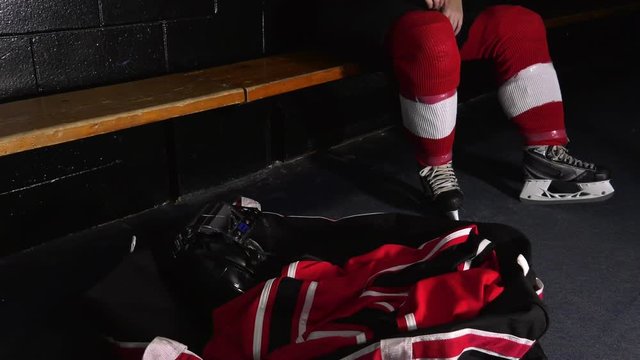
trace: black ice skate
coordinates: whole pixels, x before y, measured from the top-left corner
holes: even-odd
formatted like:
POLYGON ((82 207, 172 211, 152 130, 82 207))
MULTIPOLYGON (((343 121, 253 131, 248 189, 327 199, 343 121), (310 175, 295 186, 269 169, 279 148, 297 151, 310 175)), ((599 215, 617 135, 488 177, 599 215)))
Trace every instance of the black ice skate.
POLYGON ((613 196, 614 190, 610 183, 610 172, 605 168, 575 158, 570 155, 564 146, 534 146, 527 148, 524 152, 525 183, 520 196, 521 201, 525 202, 543 204, 603 201, 613 196))
POLYGON ((426 167, 419 172, 420 178, 424 189, 427 194, 434 202, 438 209, 454 220, 459 220, 459 210, 462 206, 463 198, 463 194, 458 184, 458 181, 453 170, 451 161, 446 164, 438 166, 430 166, 426 167))

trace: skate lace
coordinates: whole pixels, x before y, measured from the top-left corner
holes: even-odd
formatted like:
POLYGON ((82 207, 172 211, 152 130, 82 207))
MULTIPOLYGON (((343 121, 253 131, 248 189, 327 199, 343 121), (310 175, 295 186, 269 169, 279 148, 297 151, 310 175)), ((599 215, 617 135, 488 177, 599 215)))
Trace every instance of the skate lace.
POLYGON ((433 193, 434 196, 446 191, 459 189, 458 181, 456 177, 451 163, 438 166, 429 166, 424 168, 419 173, 422 178, 426 180, 433 193))
POLYGON ((570 165, 587 169, 595 170, 596 167, 594 163, 590 163, 585 161, 579 160, 570 155, 569 155, 568 151, 565 147, 561 146, 554 146, 551 151, 555 159, 563 162, 570 165))

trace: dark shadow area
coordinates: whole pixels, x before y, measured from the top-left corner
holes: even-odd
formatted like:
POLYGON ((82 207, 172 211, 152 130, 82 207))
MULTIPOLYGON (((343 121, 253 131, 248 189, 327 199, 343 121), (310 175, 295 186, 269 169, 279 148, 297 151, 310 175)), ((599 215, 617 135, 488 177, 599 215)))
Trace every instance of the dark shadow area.
POLYGON ((372 197, 394 208, 403 209, 408 212, 433 216, 440 216, 434 206, 428 202, 423 192, 413 184, 408 183, 399 178, 397 173, 385 171, 379 168, 375 168, 375 164, 352 158, 329 151, 324 151, 310 157, 313 166, 317 166, 323 170, 339 176, 368 196, 372 197))
POLYGON ((521 189, 522 175, 522 168, 519 166, 509 161, 498 159, 480 154, 467 150, 457 151, 455 163, 456 168, 487 183, 505 195, 512 198, 518 198, 521 189))

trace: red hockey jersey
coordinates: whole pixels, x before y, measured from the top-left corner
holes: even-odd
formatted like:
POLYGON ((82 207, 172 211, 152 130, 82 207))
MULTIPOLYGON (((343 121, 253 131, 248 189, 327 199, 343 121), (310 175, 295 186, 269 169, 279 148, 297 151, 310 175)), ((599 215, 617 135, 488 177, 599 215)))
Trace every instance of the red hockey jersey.
MULTIPOLYGON (((323 261, 297 261, 284 268, 281 276, 266 281, 215 310, 213 314, 214 333, 203 354, 204 360, 227 359, 305 359, 328 357, 344 354, 344 359, 456 359, 468 352, 478 352, 498 358, 515 359, 523 357, 536 341, 505 332, 467 327, 455 329, 447 325, 472 319, 503 293, 504 289, 497 258, 491 241, 477 237, 477 226, 469 225, 414 247, 396 244, 387 244, 367 253, 353 257, 341 266, 323 261), (416 334, 420 329, 444 329, 436 333, 416 334)), ((524 257, 520 256, 517 261, 525 275, 528 270, 524 257)))

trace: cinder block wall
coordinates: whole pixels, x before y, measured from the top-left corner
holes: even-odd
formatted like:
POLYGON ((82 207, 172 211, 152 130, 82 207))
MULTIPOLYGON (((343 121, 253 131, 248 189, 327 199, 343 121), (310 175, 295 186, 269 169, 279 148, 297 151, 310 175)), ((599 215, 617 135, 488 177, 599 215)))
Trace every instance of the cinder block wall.
MULTIPOLYGON (((388 124, 393 103, 384 77, 374 74, 250 104, 211 111, 169 121, 0 158, 0 256, 25 249, 58 237, 148 209, 192 192, 212 187, 259 170, 277 161, 287 160, 323 146, 329 146, 388 124)), ((312 35, 313 16, 306 1, 279 0, 4 0, 0 2, 0 102, 121 82, 235 62, 308 46, 312 35)))
POLYGON ((264 4, 261 0, 33 0, 4 0, 0 4, 0 100, 43 94, 137 79, 170 72, 181 71, 257 57, 266 52, 263 25, 264 4))
MULTIPOLYGON (((0 256, 29 248, 58 237, 130 215, 176 199, 182 195, 217 186, 269 166, 398 122, 397 98, 385 74, 374 73, 240 106, 235 106, 123 131, 0 158, 0 256)), ((312 44, 314 16, 307 1, 288 0, 1 0, 0 5, 0 102, 202 68, 306 47, 312 44)), ((561 78, 565 71, 588 71, 589 64, 633 55, 638 47, 638 35, 637 16, 631 15, 555 30, 549 34, 551 50, 561 78)), ((548 0, 531 0, 532 7, 546 16, 555 16, 585 8, 596 8, 602 4, 595 0, 564 0, 562 4, 548 0)), ((476 81, 483 71, 470 71, 475 76, 462 82, 461 94, 468 96, 492 87, 490 81, 476 81)), ((611 0, 618 5, 633 0, 611 0)))

